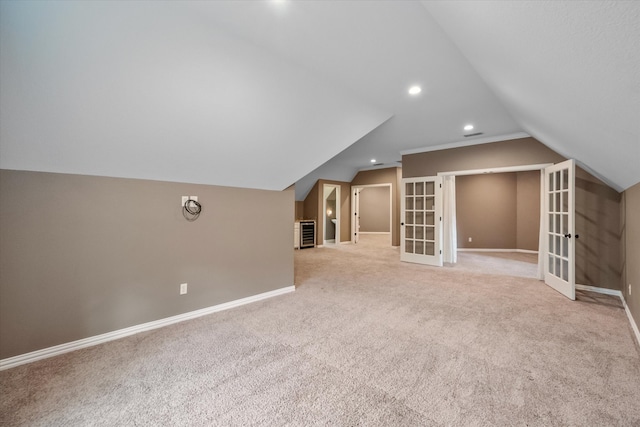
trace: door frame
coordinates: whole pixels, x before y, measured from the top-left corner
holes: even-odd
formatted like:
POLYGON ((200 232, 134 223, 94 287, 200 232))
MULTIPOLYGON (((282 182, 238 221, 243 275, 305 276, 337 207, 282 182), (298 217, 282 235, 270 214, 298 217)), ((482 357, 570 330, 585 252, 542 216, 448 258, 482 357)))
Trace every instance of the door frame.
MULTIPOLYGON (((452 176, 477 175, 497 173, 523 172, 528 171, 540 171, 540 224, 539 241, 546 233, 544 212, 545 192, 545 186, 544 172, 547 167, 555 165, 552 163, 544 163, 540 164, 535 164, 489 168, 465 170, 438 172, 436 176, 452 176)), ((541 254, 539 246, 538 251, 538 279, 544 280, 544 259, 547 253, 541 254)))
POLYGON ((359 194, 361 189, 372 187, 389 187, 389 244, 392 245, 393 219, 393 187, 392 183, 383 183, 379 184, 353 185, 351 187, 351 194, 355 196, 351 198, 351 211, 353 214, 351 220, 351 228, 352 232, 351 241, 353 244, 357 244, 359 235, 358 225, 359 223, 358 219, 359 201, 359 194), (357 191, 357 195, 353 193, 357 191))
POLYGON ((341 186, 334 184, 323 183, 322 190, 323 209, 322 210, 322 221, 323 226, 322 235, 322 240, 323 246, 327 244, 326 236, 327 224, 328 220, 326 199, 326 188, 335 188, 336 192, 336 209, 335 240, 335 244, 340 244, 340 228, 341 222, 340 217, 341 193, 340 195, 341 186))

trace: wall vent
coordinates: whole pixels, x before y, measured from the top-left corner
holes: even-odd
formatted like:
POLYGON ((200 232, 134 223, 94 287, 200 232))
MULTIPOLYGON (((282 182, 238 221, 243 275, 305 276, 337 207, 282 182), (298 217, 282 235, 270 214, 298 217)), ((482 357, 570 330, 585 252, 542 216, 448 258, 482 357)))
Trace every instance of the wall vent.
POLYGON ((471 137, 478 136, 483 134, 482 132, 476 132, 478 133, 467 134, 463 136, 465 137, 471 137))

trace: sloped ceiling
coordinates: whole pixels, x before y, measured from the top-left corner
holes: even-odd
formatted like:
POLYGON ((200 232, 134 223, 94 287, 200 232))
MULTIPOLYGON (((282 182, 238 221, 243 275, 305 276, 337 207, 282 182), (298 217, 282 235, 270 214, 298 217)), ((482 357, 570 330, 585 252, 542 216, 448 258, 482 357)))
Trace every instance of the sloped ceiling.
POLYGON ((225 31, 200 12, 215 13, 218 3, 142 2, 19 2, 2 2, 1 18, 0 108, 1 168, 151 179, 279 190, 286 188, 330 157, 340 152, 391 116, 389 111, 371 105, 323 78, 225 31))
POLYGON ((540 1, 422 2, 426 8, 456 44, 474 68, 519 124, 523 130, 566 157, 574 158, 620 191, 640 182, 640 1, 540 1))
POLYGON ((281 190, 296 182, 296 196, 300 201, 318 178, 349 181, 361 168, 370 167, 372 157, 384 166, 399 165, 400 151, 459 143, 479 142, 527 132, 567 157, 574 157, 619 190, 640 181, 638 54, 638 2, 482 2, 314 1, 51 2, 0 1, 0 168, 165 180, 281 190), (483 135, 477 139, 463 137, 462 126, 472 122, 483 135), (407 88, 418 83, 424 91, 414 98, 407 94, 407 88))

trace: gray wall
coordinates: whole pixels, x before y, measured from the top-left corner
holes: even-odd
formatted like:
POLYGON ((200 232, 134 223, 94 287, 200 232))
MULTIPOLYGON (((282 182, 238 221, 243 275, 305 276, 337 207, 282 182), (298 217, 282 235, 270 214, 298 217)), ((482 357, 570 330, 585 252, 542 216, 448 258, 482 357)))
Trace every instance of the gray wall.
POLYGON ((621 217, 622 243, 624 265, 623 284, 622 291, 631 313, 638 327, 640 328, 640 214, 640 182, 626 190, 623 194, 623 209, 621 217), (631 294, 629 294, 629 287, 631 287, 631 294))
POLYGON ((5 358, 250 296, 293 285, 293 245, 294 189, 281 192, 127 179, 2 170, 0 177, 0 358, 5 358), (204 209, 196 222, 186 222, 181 213, 181 195, 197 195, 204 209), (179 296, 179 283, 189 283, 188 295, 179 296))
MULTIPOLYGON (((620 235, 620 194, 580 168, 576 168, 576 230, 580 237, 576 246, 576 283, 619 290, 622 282, 622 270, 620 235)), ((532 137, 513 140, 407 155, 403 156, 403 177, 433 176, 440 172, 468 170, 560 162, 566 159, 548 148, 532 137)))
POLYGON ((361 190, 360 195, 359 204, 360 210, 359 214, 360 218, 360 232, 385 232, 390 233, 390 216, 391 210, 390 187, 386 186, 380 187, 366 187, 361 190))

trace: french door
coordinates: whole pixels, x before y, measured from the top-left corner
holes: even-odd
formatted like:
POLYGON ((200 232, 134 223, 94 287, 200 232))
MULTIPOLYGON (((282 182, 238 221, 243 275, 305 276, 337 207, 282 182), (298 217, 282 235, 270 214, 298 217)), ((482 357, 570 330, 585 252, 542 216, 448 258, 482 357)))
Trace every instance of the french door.
POLYGON ((441 177, 421 177, 419 178, 406 178, 402 180, 401 193, 401 260, 404 261, 438 266, 442 266, 442 253, 441 249, 442 235, 442 192, 441 177))
POLYGON ((544 259, 545 283, 572 300, 575 300, 575 241, 579 236, 575 234, 575 164, 572 159, 564 162, 545 168, 545 213, 546 255, 544 259))

